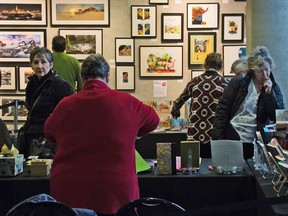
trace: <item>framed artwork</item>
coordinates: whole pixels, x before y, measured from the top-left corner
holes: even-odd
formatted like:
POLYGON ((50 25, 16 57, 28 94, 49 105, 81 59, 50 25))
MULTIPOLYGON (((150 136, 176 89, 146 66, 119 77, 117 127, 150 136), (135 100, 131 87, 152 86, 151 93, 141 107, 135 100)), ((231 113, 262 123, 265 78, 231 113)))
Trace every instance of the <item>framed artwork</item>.
POLYGON ((183 46, 139 46, 140 68, 140 77, 144 78, 145 77, 161 77, 161 78, 165 77, 182 78, 183 76, 183 46))
POLYGON ((67 43, 66 46, 66 53, 72 56, 73 56, 79 60, 84 60, 88 55, 93 54, 99 53, 102 54, 103 52, 103 33, 102 29, 59 29, 59 35, 61 35, 66 38, 67 43))
POLYGON ((168 5, 169 4, 169 0, 149 0, 149 4, 164 4, 168 5))
POLYGON ((203 64, 208 54, 216 51, 216 32, 212 32, 190 33, 192 32, 188 33, 188 53, 188 67, 190 68, 193 66, 198 66, 203 64))
POLYGON ((134 91, 135 89, 135 66, 133 65, 129 66, 116 66, 116 88, 117 90, 121 90, 134 91))
POLYGON ((2 77, 1 82, 0 91, 6 91, 15 90, 16 92, 16 67, 0 67, 0 72, 2 77))
POLYGON ((68 0, 70 1, 64 0, 50 0, 51 16, 51 26, 95 26, 110 27, 110 0, 68 0))
POLYGON ((35 31, 33 30, 25 30, 19 29, 14 31, 10 31, 6 29, 0 29, 0 62, 28 62, 29 60, 30 53, 32 49, 38 46, 42 47, 45 46, 46 48, 46 30, 44 29, 35 31))
MULTIPOLYGON (((25 95, 0 95, 0 106, 14 102, 15 100, 24 101, 25 101, 25 95)), ((0 110, 0 118, 1 118, 5 121, 12 121, 14 120, 14 116, 15 106, 9 106, 9 107, 1 109, 0 110)), ((25 121, 27 117, 28 113, 28 111, 25 105, 19 105, 18 108, 18 120, 21 121, 25 121)))
POLYGON ((33 73, 33 71, 31 67, 25 67, 19 66, 18 69, 18 90, 21 91, 25 91, 27 83, 28 83, 28 77, 32 75, 33 73))
POLYGON ((151 6, 139 5, 132 5, 131 8, 131 18, 132 22, 131 29, 131 36, 137 38, 156 38, 157 36, 157 9, 155 5, 151 6))
POLYGON ((1 10, 0 23, 1 26, 47 26, 47 5, 46 0, 28 0, 24 1, 18 0, 1 0, 0 6, 1 10))
POLYGON ((133 38, 115 38, 115 58, 116 64, 123 63, 127 64, 132 63, 134 63, 135 53, 135 42, 133 38))
POLYGON ((242 43, 244 40, 244 14, 222 14, 222 41, 223 43, 227 42, 232 43, 242 43))
POLYGON ((234 73, 230 73, 233 62, 238 59, 245 59, 246 57, 246 45, 223 45, 223 62, 224 64, 223 71, 224 69, 223 74, 225 76, 235 76, 235 74, 234 73))
POLYGON ((164 43, 172 43, 183 42, 183 13, 162 13, 161 16, 162 29, 161 30, 161 42, 164 43))
POLYGON ((196 70, 191 70, 191 79, 195 78, 195 77, 199 76, 205 72, 204 70, 194 69, 196 70))
POLYGON ((219 27, 219 3, 196 3, 198 4, 192 3, 187 3, 187 29, 189 30, 193 30, 214 29, 218 29, 219 27))

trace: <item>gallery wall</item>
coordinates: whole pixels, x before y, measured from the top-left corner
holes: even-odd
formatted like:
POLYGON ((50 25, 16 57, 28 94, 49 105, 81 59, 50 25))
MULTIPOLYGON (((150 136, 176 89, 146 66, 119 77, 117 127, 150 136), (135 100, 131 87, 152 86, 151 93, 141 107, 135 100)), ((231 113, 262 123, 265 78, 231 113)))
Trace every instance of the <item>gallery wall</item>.
MULTIPOLYGON (((218 20, 219 19, 218 27, 213 29, 187 29, 187 8, 188 4, 195 4, 195 1, 173 0, 168 0, 169 4, 149 4, 150 0, 110 0, 109 11, 109 26, 74 26, 69 24, 68 26, 51 26, 51 12, 50 3, 47 4, 47 26, 37 27, 26 27, 0 26, 0 30, 14 31, 21 30, 46 30, 46 44, 47 48, 51 49, 51 44, 52 38, 60 32, 66 30, 78 32, 84 30, 98 33, 98 30, 102 30, 103 38, 102 44, 104 57, 106 58, 111 68, 110 85, 112 89, 116 89, 116 68, 120 65, 115 63, 115 38, 130 38, 134 40, 134 48, 135 54, 133 63, 123 65, 135 66, 135 82, 132 90, 126 91, 143 101, 172 101, 176 99, 182 91, 187 83, 191 78, 191 71, 197 70, 201 69, 200 65, 196 65, 188 67, 189 61, 188 54, 191 47, 189 49, 189 34, 197 33, 211 33, 216 35, 215 39, 216 51, 223 54, 223 47, 231 45, 241 46, 245 46, 246 41, 245 30, 244 31, 243 41, 229 42, 222 42, 222 14, 244 14, 244 30, 245 28, 245 17, 246 1, 224 0, 198 0, 197 4, 219 4, 218 20), (161 75, 156 77, 140 77, 139 49, 144 46, 155 47, 182 47, 183 55, 183 60, 181 76, 173 77, 169 76, 161 77, 161 75), (150 38, 132 37, 131 32, 131 6, 151 6, 156 7, 156 18, 155 23, 157 31, 155 32, 156 37, 150 38), (167 43, 162 43, 161 36, 162 31, 161 16, 162 13, 168 14, 171 13, 183 14, 183 42, 167 43), (167 92, 164 97, 154 97, 155 91, 155 81, 164 81, 167 85, 167 92)), ((0 89, 0 97, 13 97, 17 98, 24 95, 25 91, 19 91, 19 85, 16 84, 17 88, 14 90, 4 91, 0 89)), ((29 67, 29 63, 17 62, 6 62, 1 60, 0 67, 13 66, 29 67)), ((82 3, 85 1, 71 0, 71 3, 82 3)), ((12 127, 13 123, 10 118, 9 127, 12 127)), ((179 52, 176 48, 174 52, 179 52)))

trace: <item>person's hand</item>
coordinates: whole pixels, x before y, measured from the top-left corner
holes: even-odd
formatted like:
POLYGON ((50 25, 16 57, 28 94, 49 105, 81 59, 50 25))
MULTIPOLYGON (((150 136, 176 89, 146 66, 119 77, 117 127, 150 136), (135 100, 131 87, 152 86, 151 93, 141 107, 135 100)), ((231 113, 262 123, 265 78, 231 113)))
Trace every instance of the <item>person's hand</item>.
POLYGON ((272 82, 270 78, 268 78, 264 80, 263 85, 265 92, 266 93, 271 93, 272 86, 272 82))

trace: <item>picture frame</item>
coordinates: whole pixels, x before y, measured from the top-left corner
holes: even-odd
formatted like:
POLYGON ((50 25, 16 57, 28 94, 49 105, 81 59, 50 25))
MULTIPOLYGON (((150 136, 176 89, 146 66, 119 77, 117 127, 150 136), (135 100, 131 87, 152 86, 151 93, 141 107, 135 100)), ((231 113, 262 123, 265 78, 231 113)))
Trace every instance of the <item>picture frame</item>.
POLYGON ((33 73, 33 71, 31 67, 21 66, 19 66, 18 69, 18 90, 21 91, 25 91, 28 81, 28 77, 32 75, 33 73))
POLYGON ((154 4, 167 5, 169 4, 169 0, 149 0, 149 4, 154 4))
POLYGON ((206 57, 209 53, 217 51, 216 50, 216 32, 189 32, 188 35, 188 68, 190 68, 190 69, 194 66, 201 66, 205 61, 206 57))
MULTIPOLYGON (((16 100, 25 101, 25 95, 15 94, 16 95, 9 94, 11 95, 5 94, 7 95, 0 95, 0 106, 10 103, 16 100)), ((15 106, 11 106, 6 108, 0 109, 0 118, 4 120, 5 121, 14 121, 14 114, 15 106)), ((27 119, 28 111, 25 105, 19 105, 18 108, 18 121, 26 121, 27 119)))
POLYGON ((2 77, 1 82, 0 91, 16 91, 16 67, 0 67, 0 72, 2 77))
POLYGON ((218 29, 219 27, 219 3, 187 3, 187 29, 190 30, 218 29))
POLYGON ((93 26, 110 27, 110 0, 68 0, 70 1, 64 0, 50 0, 51 17, 51 26, 93 26))
POLYGON ((135 66, 133 65, 119 65, 121 66, 116 66, 116 90, 130 91, 134 91, 135 89, 135 66))
POLYGON ((47 4, 46 0, 28 0, 24 1, 18 0, 1 0, 0 6, 2 15, 0 18, 0 26, 22 26, 20 27, 27 26, 47 26, 47 4), (12 11, 17 11, 17 13, 16 13, 12 11))
POLYGON ((162 25, 161 34, 161 42, 164 43, 172 43, 183 42, 183 13, 162 13, 161 16, 161 27, 162 25))
POLYGON ((241 13, 237 14, 222 14, 222 43, 242 43, 244 40, 244 13, 241 13))
POLYGON ((235 74, 231 73, 230 73, 233 62, 238 59, 245 59, 246 57, 246 45, 223 45, 223 65, 224 63, 223 71, 223 75, 226 76, 235 76, 235 74))
POLYGON ((191 71, 191 79, 192 79, 206 72, 202 69, 194 69, 192 70, 191 71))
POLYGON ((66 53, 78 59, 79 60, 84 60, 90 54, 94 54, 98 53, 103 54, 103 30, 101 29, 59 29, 59 35, 65 37, 68 42, 67 41, 66 48, 66 53))
POLYGON ((46 29, 34 30, 26 30, 20 29, 16 30, 0 29, 0 62, 29 62, 30 53, 34 47, 46 47, 46 29))
POLYGON ((157 10, 156 5, 149 5, 151 6, 143 5, 132 5, 131 8, 131 37, 136 38, 156 38, 157 36, 157 10))
POLYGON ((135 60, 135 42, 134 38, 125 38, 121 37, 117 38, 116 36, 115 41, 115 60, 116 64, 133 64, 135 60))
POLYGON ((139 46, 139 56, 140 74, 140 78, 147 78, 151 77, 156 78, 183 78, 183 46, 139 46))

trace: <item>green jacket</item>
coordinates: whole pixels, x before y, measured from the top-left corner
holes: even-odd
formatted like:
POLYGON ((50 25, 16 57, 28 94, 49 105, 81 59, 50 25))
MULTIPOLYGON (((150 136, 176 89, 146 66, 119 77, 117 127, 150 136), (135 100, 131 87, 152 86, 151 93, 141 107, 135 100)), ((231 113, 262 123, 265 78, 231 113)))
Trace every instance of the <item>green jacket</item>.
POLYGON ((69 82, 72 87, 74 91, 74 92, 79 91, 82 89, 82 82, 80 74, 81 69, 80 68, 80 64, 78 60, 72 56, 69 55, 64 52, 53 52, 53 56, 54 60, 53 68, 59 76, 68 82, 69 82))

